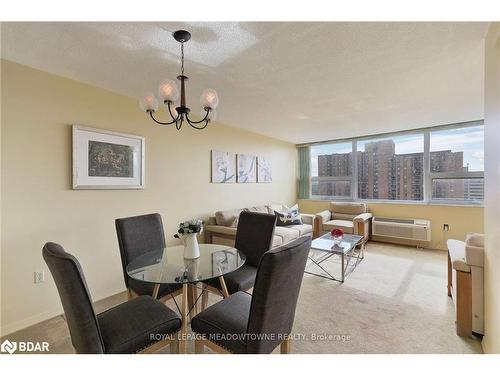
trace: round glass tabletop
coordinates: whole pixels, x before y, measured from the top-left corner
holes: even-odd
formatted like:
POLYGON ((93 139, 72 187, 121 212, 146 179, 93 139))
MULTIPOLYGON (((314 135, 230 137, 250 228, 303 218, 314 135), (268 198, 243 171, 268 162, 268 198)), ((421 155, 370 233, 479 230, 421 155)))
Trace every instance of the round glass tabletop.
POLYGON ((244 264, 246 259, 243 253, 232 247, 222 245, 210 244, 200 244, 200 257, 195 259, 184 259, 184 246, 175 246, 157 250, 146 253, 136 258, 127 265, 127 273, 131 278, 149 283, 160 284, 179 284, 203 281, 219 277, 236 270, 244 264))

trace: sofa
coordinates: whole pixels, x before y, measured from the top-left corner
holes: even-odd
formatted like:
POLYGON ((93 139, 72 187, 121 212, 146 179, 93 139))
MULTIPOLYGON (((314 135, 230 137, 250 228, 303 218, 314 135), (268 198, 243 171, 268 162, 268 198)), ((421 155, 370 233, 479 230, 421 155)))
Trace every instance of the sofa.
POLYGON ((471 336, 473 332, 479 334, 484 334, 484 286, 483 282, 484 260, 484 234, 471 233, 466 236, 465 242, 453 239, 447 240, 448 254, 448 294, 454 302, 456 315, 456 333, 460 336, 471 336))
POLYGON ((372 214, 368 212, 366 204, 359 202, 330 202, 330 209, 323 211, 316 214, 315 222, 315 228, 317 232, 314 236, 319 236, 336 228, 341 229, 348 234, 354 234, 363 236, 363 243, 369 240, 371 235, 371 224, 372 214))
MULTIPOLYGON (((271 204, 266 205, 221 211, 217 211, 214 217, 210 217, 205 225, 205 242, 210 243, 220 244, 234 246, 234 244, 239 216, 242 211, 257 212, 273 214, 277 211, 282 211, 288 207, 281 204, 271 204)), ((314 231, 314 221, 315 215, 307 214, 300 214, 303 224, 298 225, 280 226, 276 226, 272 243, 273 248, 286 244, 302 236, 312 236, 314 231)))

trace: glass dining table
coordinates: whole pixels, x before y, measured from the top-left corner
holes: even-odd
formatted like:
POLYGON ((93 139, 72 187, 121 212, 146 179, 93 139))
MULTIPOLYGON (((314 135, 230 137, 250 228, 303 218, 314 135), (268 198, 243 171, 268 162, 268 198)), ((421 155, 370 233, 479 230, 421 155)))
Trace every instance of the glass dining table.
MULTIPOLYGON (((187 346, 186 335, 188 316, 193 317, 197 311, 198 293, 198 283, 218 279, 220 284, 222 294, 225 298, 228 294, 223 276, 240 268, 246 261, 244 254, 235 248, 227 246, 214 244, 200 244, 200 257, 195 259, 184 259, 184 246, 174 246, 150 251, 132 260, 127 266, 127 274, 133 279, 154 285, 152 297, 157 298, 161 285, 182 285, 181 307, 174 301, 181 314, 181 335, 179 345, 181 353, 186 353, 187 346)), ((204 288, 202 294, 207 293, 204 288)))

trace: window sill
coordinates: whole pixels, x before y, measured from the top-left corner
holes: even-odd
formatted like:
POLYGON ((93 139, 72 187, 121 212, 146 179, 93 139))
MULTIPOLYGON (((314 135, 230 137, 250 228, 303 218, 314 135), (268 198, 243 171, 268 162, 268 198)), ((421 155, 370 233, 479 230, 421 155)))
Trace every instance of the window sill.
POLYGON ((360 202, 370 204, 382 204, 405 205, 413 205, 436 206, 457 207, 480 208, 484 208, 484 203, 479 203, 447 202, 438 202, 434 201, 428 202, 420 201, 384 200, 356 199, 328 197, 315 197, 311 198, 298 198, 302 200, 317 201, 330 201, 353 202, 360 202))

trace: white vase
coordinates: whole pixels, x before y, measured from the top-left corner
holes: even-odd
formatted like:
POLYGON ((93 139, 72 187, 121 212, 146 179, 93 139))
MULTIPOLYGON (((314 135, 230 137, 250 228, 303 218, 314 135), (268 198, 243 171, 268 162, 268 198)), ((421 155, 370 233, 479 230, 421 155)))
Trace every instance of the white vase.
POLYGON ((191 234, 186 234, 182 236, 182 238, 184 246, 184 258, 187 259, 195 259, 199 257, 200 257, 200 251, 197 238, 197 234, 193 233, 191 234))

